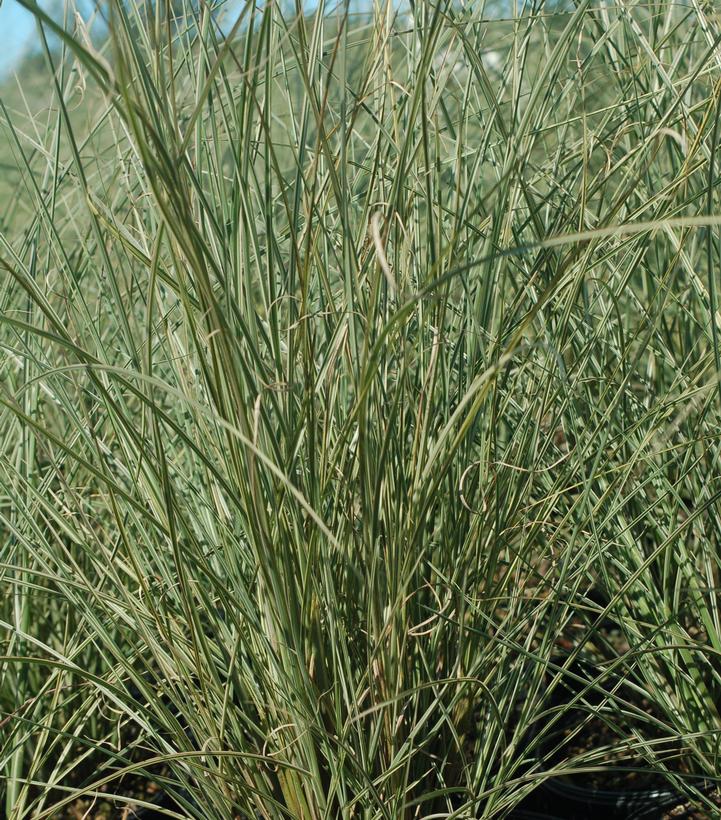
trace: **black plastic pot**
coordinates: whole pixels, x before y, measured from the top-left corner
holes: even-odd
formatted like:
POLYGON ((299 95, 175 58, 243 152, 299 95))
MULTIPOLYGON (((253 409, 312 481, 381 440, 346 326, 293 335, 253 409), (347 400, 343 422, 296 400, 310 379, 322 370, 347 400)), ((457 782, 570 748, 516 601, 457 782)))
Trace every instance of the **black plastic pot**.
POLYGON ((551 778, 543 783, 543 788, 548 794, 553 796, 559 808, 559 816, 568 820, 584 820, 594 818, 636 820, 659 818, 664 809, 669 809, 683 801, 684 797, 671 789, 610 790, 593 787, 585 787, 569 776, 564 775, 551 778))
MULTIPOLYGON (((666 811, 686 802, 688 797, 668 783, 662 782, 635 786, 630 780, 628 787, 604 786, 592 782, 590 775, 579 772, 554 775, 545 780, 535 793, 538 803, 525 805, 529 808, 549 812, 560 820, 592 820, 597 817, 606 820, 657 820, 666 811)), ((553 735, 537 749, 537 759, 544 760, 544 750, 554 746, 553 735)), ((710 791, 713 785, 701 777, 696 777, 693 782, 699 790, 710 791)), ((607 771, 626 772, 630 775, 633 770, 608 764, 607 771)))
MULTIPOLYGON (((611 782, 598 781, 589 773, 550 774, 560 759, 550 757, 551 751, 563 737, 565 730, 575 728, 578 721, 583 724, 590 716, 588 710, 600 705, 600 697, 589 691, 584 693, 585 708, 572 708, 559 727, 535 747, 536 760, 544 766, 550 775, 534 793, 538 798, 538 803, 523 804, 523 809, 538 810, 564 820, 592 820, 597 817, 606 820, 658 820, 664 812, 687 801, 687 797, 661 776, 650 778, 650 782, 639 782, 632 769, 617 765, 610 761, 603 766, 610 773, 628 773, 628 786, 624 781, 626 777, 617 777, 611 782)), ((574 680, 588 680, 595 674, 587 666, 588 661, 579 660, 572 665, 572 679, 558 687, 552 696, 551 705, 561 708, 573 702, 578 692, 574 680)), ((600 740, 592 733, 586 739, 589 751, 606 745, 601 738, 599 747, 594 744, 600 740)), ((695 780, 696 786, 709 785, 701 777, 695 780)))

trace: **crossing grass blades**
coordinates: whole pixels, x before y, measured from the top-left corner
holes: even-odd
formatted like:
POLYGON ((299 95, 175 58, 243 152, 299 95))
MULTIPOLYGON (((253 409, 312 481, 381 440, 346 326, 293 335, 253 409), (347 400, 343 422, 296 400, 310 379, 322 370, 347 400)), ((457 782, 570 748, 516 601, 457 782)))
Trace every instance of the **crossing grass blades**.
POLYGON ((595 750, 550 751, 549 740, 580 709, 601 714, 615 743, 639 749, 641 762, 697 811, 713 817, 718 764, 721 621, 719 616, 720 240, 718 165, 721 22, 710 4, 619 0, 326 4, 115 0, 60 8, 11 0, 35 17, 37 51, 0 92, 0 570, 0 793, 7 818, 63 818, 107 803, 122 817, 153 784, 173 799, 164 816, 199 818, 501 818, 528 809, 562 776, 610 766, 595 750), (666 763, 669 748, 683 756, 685 778, 666 763), (603 631, 610 620, 620 639, 609 644, 603 631))

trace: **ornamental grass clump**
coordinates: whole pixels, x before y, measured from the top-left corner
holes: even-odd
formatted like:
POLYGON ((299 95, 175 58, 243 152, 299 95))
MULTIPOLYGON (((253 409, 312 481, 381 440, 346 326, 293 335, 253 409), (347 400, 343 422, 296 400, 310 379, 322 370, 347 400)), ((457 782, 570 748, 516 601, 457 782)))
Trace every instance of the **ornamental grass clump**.
MULTIPOLYGON (((174 800, 170 817, 409 818, 506 816, 549 777, 568 768, 539 754, 568 709, 552 699, 571 679, 595 704, 618 704, 619 684, 639 688, 656 709, 652 744, 637 720, 638 746, 647 765, 668 771, 656 750, 658 735, 690 750, 696 773, 715 777, 718 545, 716 474, 719 420, 717 117, 719 23, 699 5, 530 1, 523 7, 446 1, 342 7, 109 1, 56 16, 30 0, 15 0, 35 15, 40 48, 30 97, 8 82, 1 95, 3 185, 0 233, 0 569, 5 594, 0 601, 0 787, 9 819, 63 817, 82 801, 116 811, 149 803, 148 781, 174 800), (621 650, 604 636, 609 619, 628 644, 621 650)), ((607 720, 628 725, 616 707, 607 720)))

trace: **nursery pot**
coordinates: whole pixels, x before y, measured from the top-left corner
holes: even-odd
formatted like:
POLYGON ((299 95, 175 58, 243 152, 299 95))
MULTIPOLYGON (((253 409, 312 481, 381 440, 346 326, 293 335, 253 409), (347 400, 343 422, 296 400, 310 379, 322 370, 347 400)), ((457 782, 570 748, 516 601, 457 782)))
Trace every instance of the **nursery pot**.
MULTIPOLYGON (((554 775, 544 781, 540 789, 538 808, 560 819, 573 820, 590 820, 597 817, 606 820, 657 820, 665 811, 685 802, 688 798, 666 781, 662 774, 649 770, 643 783, 638 780, 642 773, 633 768, 627 768, 610 760, 597 772, 583 772, 554 775)), ((560 732, 554 732, 537 750, 538 757, 548 764, 543 752, 555 746, 560 732)), ((709 788, 709 782, 700 777, 695 782, 702 788, 709 788)), ((595 748, 589 743, 588 750, 595 748)))
POLYGON ((583 784, 582 775, 560 775, 544 782, 543 788, 558 807, 558 817, 570 820, 574 818, 615 818, 628 820, 657 819, 663 810, 671 808, 685 799, 671 788, 627 789, 605 789, 583 784))
MULTIPOLYGON (((541 737, 537 728, 535 734, 537 743, 534 754, 542 769, 549 774, 537 791, 538 803, 524 804, 523 809, 538 810, 566 820, 590 820, 595 817, 607 820, 659 820, 665 812, 688 801, 688 796, 669 782, 662 772, 651 768, 640 756, 635 760, 615 755, 613 749, 619 737, 594 710, 601 707, 602 698, 592 691, 584 691, 585 708, 572 706, 578 691, 576 682, 590 679, 594 674, 585 664, 594 662, 594 657, 575 661, 572 668, 574 680, 566 681, 556 688, 551 698, 551 704, 561 709, 570 708, 546 737, 541 737), (595 770, 550 774, 552 770, 566 759, 607 748, 608 755, 588 766, 595 770)), ((706 779, 678 771, 678 775, 686 779, 691 775, 697 787, 706 788, 710 785, 706 779)), ((639 710, 651 713, 652 705, 643 698, 636 703, 639 710)), ((626 698, 637 700, 637 692, 625 691, 626 698)))

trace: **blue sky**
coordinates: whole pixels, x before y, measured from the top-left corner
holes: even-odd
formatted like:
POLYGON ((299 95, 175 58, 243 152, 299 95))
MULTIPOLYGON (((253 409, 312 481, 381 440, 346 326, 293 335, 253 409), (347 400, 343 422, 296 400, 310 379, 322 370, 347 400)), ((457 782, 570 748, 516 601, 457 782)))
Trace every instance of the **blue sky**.
POLYGON ((24 10, 16 0, 2 0, 0 7, 0 73, 5 74, 10 70, 18 57, 31 41, 34 30, 34 24, 31 15, 24 10))
MULTIPOLYGON (((23 8, 17 0, 0 0, 0 78, 8 74, 24 51, 32 44, 35 33, 35 24, 32 15, 23 8)), ((316 0, 306 0, 302 4, 307 11, 316 7, 316 0)), ((365 0, 353 4, 360 8, 371 5, 365 0)), ((235 0, 227 0, 226 7, 232 8, 235 0)), ((45 0, 37 0, 42 5, 49 6, 45 0)))

